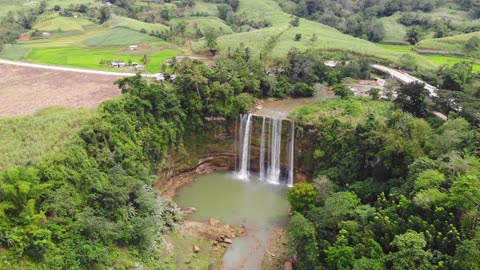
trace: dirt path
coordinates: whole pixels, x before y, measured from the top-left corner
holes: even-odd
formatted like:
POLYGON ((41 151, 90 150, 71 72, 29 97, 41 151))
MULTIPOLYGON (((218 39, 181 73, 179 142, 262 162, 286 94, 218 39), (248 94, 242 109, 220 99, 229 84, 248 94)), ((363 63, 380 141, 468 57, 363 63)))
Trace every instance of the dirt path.
POLYGON ((55 106, 60 106, 74 108, 84 107, 85 108, 95 108, 103 101, 119 95, 121 91, 113 84, 116 80, 125 76, 120 74, 112 75, 106 75, 102 72, 96 73, 87 72, 67 71, 70 68, 64 68, 65 70, 38 67, 34 64, 19 63, 15 64, 5 64, 6 60, 0 60, 0 100, 0 115, 7 116, 23 115, 33 113, 38 110, 46 107, 55 106))
MULTIPOLYGON (((0 64, 10 65, 24 67, 43 69, 58 71, 65 71, 78 73, 91 74, 99 75, 112 76, 118 77, 121 76, 123 77, 128 76, 133 76, 137 74, 133 73, 129 73, 115 72, 107 71, 93 70, 78 68, 73 68, 57 66, 46 65, 42 64, 38 64, 22 62, 13 61, 2 59, 0 59, 0 64)), ((142 77, 155 77, 155 74, 142 74, 142 77)))

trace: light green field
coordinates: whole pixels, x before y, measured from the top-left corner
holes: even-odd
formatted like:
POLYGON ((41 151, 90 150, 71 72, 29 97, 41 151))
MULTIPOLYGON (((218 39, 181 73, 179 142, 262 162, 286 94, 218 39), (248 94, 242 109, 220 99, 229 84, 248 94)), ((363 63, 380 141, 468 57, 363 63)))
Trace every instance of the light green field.
POLYGON ((115 15, 113 14, 110 19, 106 22, 103 24, 106 26, 115 27, 119 27, 128 28, 136 31, 140 31, 143 29, 147 31, 147 33, 151 33, 153 31, 157 31, 168 30, 168 27, 164 25, 160 24, 155 24, 147 23, 129 18, 115 15))
POLYGON ((468 58, 459 57, 451 56, 431 55, 424 55, 425 59, 426 58, 433 63, 438 65, 439 66, 445 65, 450 66, 452 66, 460 62, 471 62, 473 63, 472 70, 474 72, 480 72, 480 64, 478 64, 478 61, 476 62, 468 58))
POLYGON ((40 111, 33 115, 20 117, 0 117, 0 154, 0 170, 17 165, 35 164, 44 154, 61 145, 85 123, 94 113, 88 110, 80 109, 49 108, 40 111))
POLYGON ((30 49, 24 46, 20 45, 7 45, 4 49, 0 54, 0 57, 13 60, 20 60, 24 58, 26 54, 30 51, 30 49))
POLYGON ((93 25, 93 23, 86 19, 81 17, 76 18, 72 17, 64 17, 57 14, 51 14, 51 15, 38 21, 32 28, 40 31, 55 32, 61 32, 80 31, 82 32, 86 29, 83 27, 93 25))
POLYGON ((474 62, 473 67, 474 72, 480 72, 480 65, 471 59, 469 58, 451 56, 439 55, 433 55, 428 54, 422 55, 417 54, 416 52, 412 50, 414 47, 410 45, 395 45, 379 44, 380 47, 393 51, 407 54, 407 53, 415 55, 417 58, 421 57, 427 60, 433 64, 439 67, 443 65, 453 66, 455 64, 461 62, 474 62))
POLYGON ((449 37, 433 39, 426 39, 419 42, 416 46, 417 49, 423 50, 427 50, 444 51, 449 52, 464 53, 464 46, 469 39, 475 36, 480 37, 480 32, 473 32, 471 33, 458 35, 449 37))
MULTIPOLYGON (((122 60, 126 62, 130 60, 133 62, 139 62, 144 54, 140 51, 134 51, 132 52, 117 48, 92 48, 92 49, 77 47, 56 47, 50 48, 33 48, 31 53, 25 58, 29 61, 53 65, 78 67, 85 68, 103 70, 108 70, 112 71, 113 69, 99 63, 103 60, 111 61, 122 60)), ((146 67, 147 70, 151 72, 158 72, 160 69, 160 64, 167 59, 182 53, 180 50, 161 50, 152 54, 147 54, 150 60, 146 67)))
POLYGON ((82 43, 90 47, 97 47, 120 46, 125 45, 125 46, 137 44, 146 43, 152 41, 157 41, 161 40, 155 37, 132 30, 126 28, 119 27, 110 29, 106 32, 94 37, 87 39, 82 43))
POLYGON ((382 43, 401 44, 409 45, 407 44, 409 43, 405 41, 406 33, 405 26, 404 26, 400 24, 395 20, 398 19, 394 16, 390 16, 392 17, 385 17, 378 20, 383 24, 385 31, 385 36, 382 41, 382 43))
POLYGON ((178 23, 183 20, 188 23, 187 30, 187 36, 195 36, 195 30, 194 25, 196 24, 199 29, 204 33, 205 29, 212 28, 217 30, 222 29, 223 34, 232 34, 233 32, 230 26, 228 25, 222 20, 217 17, 210 16, 208 17, 192 17, 177 19, 172 19, 170 22, 174 25, 178 23))
POLYGON ((213 3, 198 1, 192 8, 187 11, 187 14, 203 13, 207 13, 214 16, 218 13, 217 5, 213 3))

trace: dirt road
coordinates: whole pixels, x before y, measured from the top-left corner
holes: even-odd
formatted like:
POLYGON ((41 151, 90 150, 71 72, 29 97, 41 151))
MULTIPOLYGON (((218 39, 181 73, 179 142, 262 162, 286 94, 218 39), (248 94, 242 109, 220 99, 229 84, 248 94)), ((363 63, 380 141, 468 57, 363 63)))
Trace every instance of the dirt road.
POLYGON ((69 68, 55 67, 25 63, 21 63, 4 60, 0 60, 0 115, 5 116, 22 115, 29 114, 46 107, 55 106, 61 106, 75 108, 81 107, 90 108, 95 108, 103 101, 111 98, 120 94, 120 90, 113 84, 116 80, 128 74, 113 74, 109 72, 90 70, 83 71, 69 68))

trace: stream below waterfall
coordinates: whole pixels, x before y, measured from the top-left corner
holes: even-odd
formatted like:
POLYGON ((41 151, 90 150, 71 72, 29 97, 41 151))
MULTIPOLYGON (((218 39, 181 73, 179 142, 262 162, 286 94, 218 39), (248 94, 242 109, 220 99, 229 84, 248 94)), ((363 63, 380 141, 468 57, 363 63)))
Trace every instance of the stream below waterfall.
POLYGON ((244 225, 246 229, 245 235, 235 238, 232 245, 230 245, 224 257, 224 269, 261 269, 261 262, 275 228, 285 226, 288 219, 288 203, 286 193, 287 187, 283 185, 271 185, 258 180, 258 177, 250 176, 250 182, 240 181, 231 173, 215 173, 199 177, 193 182, 182 187, 177 194, 176 201, 182 208, 194 207, 198 210, 190 216, 191 220, 206 222, 211 218, 216 218, 227 224, 244 225))

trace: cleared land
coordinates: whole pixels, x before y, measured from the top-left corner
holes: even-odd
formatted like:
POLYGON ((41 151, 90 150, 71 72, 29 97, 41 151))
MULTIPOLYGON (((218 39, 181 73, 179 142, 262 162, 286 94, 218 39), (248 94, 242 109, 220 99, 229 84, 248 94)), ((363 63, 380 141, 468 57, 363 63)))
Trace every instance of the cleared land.
POLYGON ((33 113, 42 108, 53 106, 62 106, 72 108, 95 108, 103 101, 119 95, 121 91, 113 84, 119 77, 87 74, 40 69, 7 65, 0 64, 0 71, 2 75, 0 79, 0 115, 23 115, 33 113))

